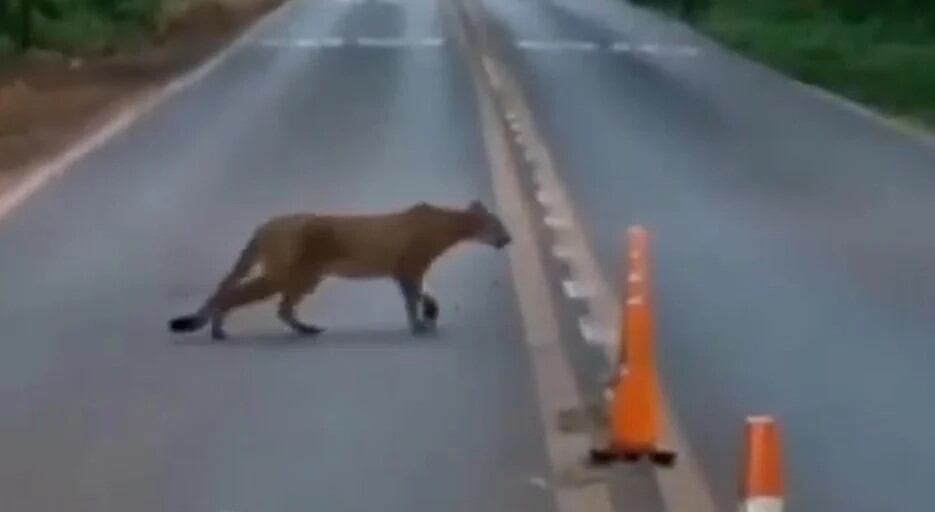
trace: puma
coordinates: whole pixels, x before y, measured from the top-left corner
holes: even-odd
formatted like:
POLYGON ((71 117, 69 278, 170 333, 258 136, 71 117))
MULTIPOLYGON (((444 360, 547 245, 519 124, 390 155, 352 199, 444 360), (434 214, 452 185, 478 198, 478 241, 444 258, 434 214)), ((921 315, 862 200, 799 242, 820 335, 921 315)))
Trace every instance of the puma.
POLYGON ((300 301, 312 292, 324 278, 332 276, 354 279, 390 278, 396 281, 403 296, 410 330, 415 334, 421 334, 436 327, 439 310, 437 300, 423 289, 423 279, 432 264, 452 247, 464 241, 474 241, 499 249, 511 244, 511 236, 499 218, 478 201, 472 201, 465 209, 455 209, 420 203, 401 211, 386 214, 334 216, 305 213, 277 216, 259 226, 241 252, 234 266, 218 285, 216 290, 195 313, 170 319, 169 328, 174 332, 198 331, 210 323, 212 339, 225 339, 224 319, 231 310, 279 295, 278 317, 289 327, 298 333, 313 335, 321 333, 324 328, 298 320, 295 310, 300 301), (258 276, 246 278, 256 265, 262 269, 258 276))

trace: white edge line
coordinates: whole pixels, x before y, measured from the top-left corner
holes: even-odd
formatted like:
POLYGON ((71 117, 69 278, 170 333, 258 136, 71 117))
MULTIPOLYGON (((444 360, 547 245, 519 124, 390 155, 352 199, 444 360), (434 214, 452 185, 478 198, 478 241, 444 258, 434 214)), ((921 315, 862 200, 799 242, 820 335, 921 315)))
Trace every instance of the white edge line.
POLYGON ((25 177, 0 196, 0 220, 4 219, 19 205, 39 190, 52 179, 61 175, 83 158, 125 130, 152 110, 176 93, 190 86, 206 76, 231 55, 234 50, 251 39, 253 35, 291 4, 290 0, 285 0, 282 4, 255 21, 235 39, 207 61, 195 69, 174 79, 155 91, 144 94, 131 105, 118 110, 114 117, 49 161, 31 166, 24 171, 25 177))
MULTIPOLYGON (((935 149, 935 135, 926 130, 912 126, 871 106, 863 104, 825 89, 819 86, 806 83, 797 79, 792 78, 788 75, 782 75, 798 87, 811 95, 838 107, 872 121, 898 133, 916 140, 930 150, 935 149)), ((773 72, 778 72, 778 70, 770 68, 773 72)))

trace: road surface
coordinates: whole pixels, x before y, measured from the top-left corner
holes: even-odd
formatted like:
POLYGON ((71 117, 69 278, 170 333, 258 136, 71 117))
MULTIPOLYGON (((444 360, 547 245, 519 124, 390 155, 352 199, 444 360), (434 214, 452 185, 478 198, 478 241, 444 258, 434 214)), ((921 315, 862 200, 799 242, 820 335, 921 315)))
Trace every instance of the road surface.
POLYGON ((296 2, 267 23, 205 79, 188 88, 35 195, 0 224, 0 320, 4 326, 0 359, 0 509, 12 511, 256 512, 263 511, 550 511, 555 509, 535 394, 505 252, 466 246, 453 252, 432 274, 431 284, 441 302, 442 330, 439 339, 414 339, 407 332, 401 299, 392 283, 328 283, 302 306, 301 315, 330 329, 314 342, 296 337, 277 322, 272 302, 230 316, 230 342, 212 345, 205 334, 172 336, 165 321, 198 305, 232 263, 255 224, 270 215, 292 211, 381 212, 425 201, 463 207, 476 198, 494 206, 471 82, 456 48, 449 44, 435 2, 296 2), (404 38, 414 45, 390 47, 358 38, 404 38))
POLYGON ((505 55, 518 74, 608 279, 618 283, 623 229, 642 222, 655 232, 663 373, 678 414, 722 511, 734 508, 743 416, 774 413, 784 426, 790 510, 837 511, 917 510, 929 506, 935 447, 923 434, 935 430, 931 393, 935 386, 935 316, 928 311, 935 300, 935 239, 930 220, 935 217, 935 154, 931 148, 729 53, 682 27, 617 1, 483 0, 505 55))
MULTIPOLYGON (((231 263, 255 223, 271 214, 310 209, 334 212, 386 211, 424 200, 456 205, 478 198, 494 205, 471 81, 435 2, 297 2, 265 23, 217 69, 47 186, 0 223, 0 318, 4 326, 0 373, 0 509, 21 511, 357 511, 556 510, 535 387, 505 253, 462 247, 436 269, 431 282, 442 303, 443 330, 439 339, 413 339, 406 331, 401 301, 391 283, 327 283, 301 312, 330 330, 315 342, 295 337, 276 322, 271 303, 234 314, 229 323, 232 341, 212 345, 204 335, 171 336, 164 322, 198 304, 231 263)), ((679 26, 621 3, 605 1, 484 0, 507 60, 519 76, 609 282, 618 282, 620 237, 627 224, 642 223, 654 230, 663 371, 678 416, 721 508, 733 508, 742 419, 747 414, 774 413, 784 427, 791 510, 924 510, 935 447, 919 436, 935 428, 929 392, 935 385, 935 318, 926 309, 935 299, 933 215, 932 149, 731 54, 679 26)), ((659 511, 655 487, 644 467, 613 472, 615 505, 621 510, 659 511)))

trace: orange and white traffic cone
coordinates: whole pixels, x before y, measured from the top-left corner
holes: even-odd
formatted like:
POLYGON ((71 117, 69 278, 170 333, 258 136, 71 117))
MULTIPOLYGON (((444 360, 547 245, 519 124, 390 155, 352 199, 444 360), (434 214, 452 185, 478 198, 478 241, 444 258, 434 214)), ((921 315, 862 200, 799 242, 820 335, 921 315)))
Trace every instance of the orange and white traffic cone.
POLYGON ((617 378, 613 384, 614 390, 611 403, 609 448, 593 449, 591 453, 592 462, 605 463, 618 459, 632 462, 646 455, 656 464, 667 466, 674 464, 676 457, 675 452, 659 448, 663 422, 660 392, 654 354, 654 321, 651 286, 649 279, 649 252, 648 233, 641 227, 633 227, 628 230, 628 254, 626 294, 622 314, 623 318, 617 362, 617 378))
POLYGON ((784 508, 784 489, 782 452, 779 428, 772 417, 764 416, 748 417, 746 421, 744 468, 740 488, 741 499, 740 512, 782 512, 784 508))
POLYGON ((649 280, 651 276, 649 263, 650 257, 648 232, 640 226, 633 226, 627 230, 627 246, 625 295, 621 313, 623 323, 618 344, 617 365, 623 365, 637 361, 654 364, 655 360, 652 344, 643 342, 644 339, 654 340, 653 298, 651 294, 652 286, 649 280), (634 321, 634 314, 640 317, 634 321))

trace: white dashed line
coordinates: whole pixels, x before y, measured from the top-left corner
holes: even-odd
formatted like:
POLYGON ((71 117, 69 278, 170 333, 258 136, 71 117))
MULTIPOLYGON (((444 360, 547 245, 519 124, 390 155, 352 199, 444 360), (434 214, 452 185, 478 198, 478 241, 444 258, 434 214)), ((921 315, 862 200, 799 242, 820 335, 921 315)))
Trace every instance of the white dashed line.
POLYGON ((666 55, 675 56, 693 57, 700 55, 700 49, 695 46, 681 44, 637 43, 626 41, 616 41, 602 49, 596 42, 574 41, 539 41, 521 40, 516 43, 519 48, 530 50, 547 50, 595 51, 602 50, 614 54, 642 54, 666 56, 666 55))
POLYGON ((256 45, 264 47, 283 48, 318 49, 331 48, 338 48, 344 46, 345 40, 338 38, 323 38, 319 39, 303 38, 296 38, 294 39, 267 39, 256 41, 256 45))
POLYGON ((632 52, 634 48, 630 43, 626 42, 614 42, 610 47, 610 51, 616 53, 625 53, 632 52))
POLYGON ((426 47, 438 47, 444 45, 444 38, 430 37, 428 38, 423 38, 418 41, 418 45, 426 47))
POLYGON ((406 41, 401 39, 387 38, 377 38, 363 37, 355 39, 357 46, 364 47, 391 48, 396 48, 406 46, 406 41))
POLYGON ((341 47, 345 45, 345 41, 340 38, 321 38, 320 43, 322 48, 337 48, 341 47))
POLYGON ((599 49, 597 43, 587 41, 565 40, 553 40, 549 41, 539 40, 520 40, 516 43, 518 47, 529 50, 554 51, 577 51, 592 52, 599 49))
POLYGON ((676 55, 692 56, 692 57, 696 56, 700 54, 700 49, 696 47, 690 46, 678 46, 672 50, 672 53, 676 55))
POLYGON ((402 3, 400 0, 333 0, 337 3, 347 5, 358 5, 370 3, 371 4, 385 4, 398 5, 402 3))
POLYGON ((339 38, 329 37, 325 38, 303 38, 281 39, 263 39, 254 42, 257 46, 279 48, 322 49, 339 48, 350 45, 366 48, 430 48, 439 47, 444 44, 444 39, 429 37, 411 40, 396 38, 376 38, 364 37, 349 41, 339 38))

